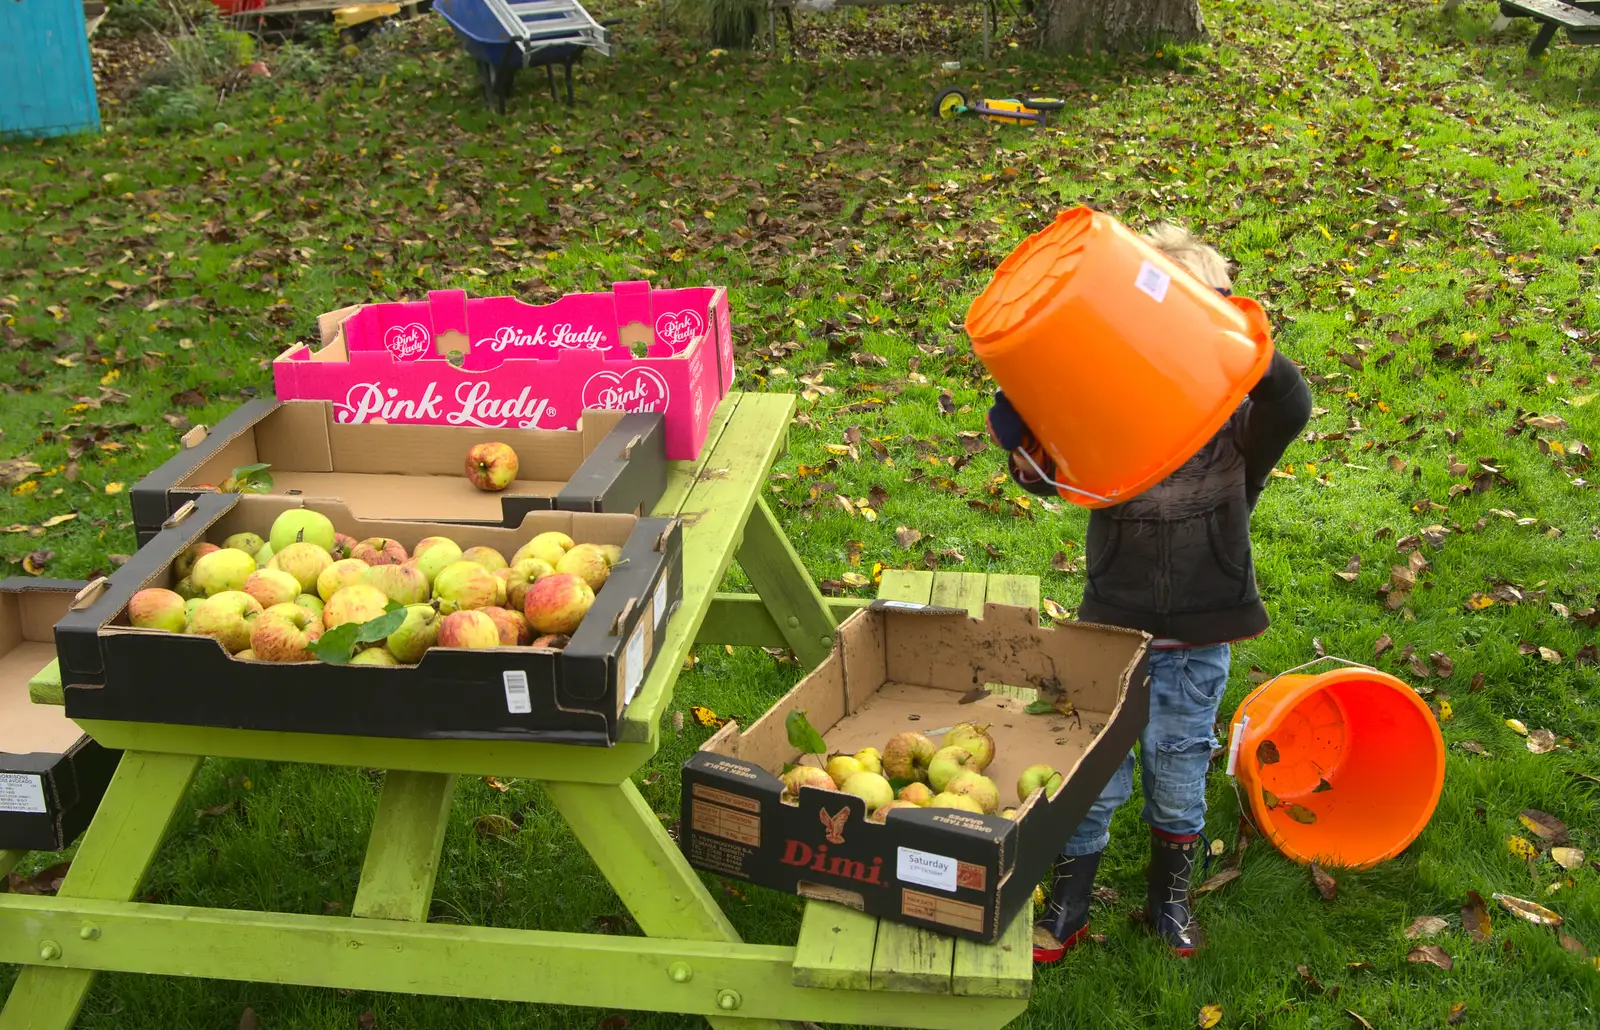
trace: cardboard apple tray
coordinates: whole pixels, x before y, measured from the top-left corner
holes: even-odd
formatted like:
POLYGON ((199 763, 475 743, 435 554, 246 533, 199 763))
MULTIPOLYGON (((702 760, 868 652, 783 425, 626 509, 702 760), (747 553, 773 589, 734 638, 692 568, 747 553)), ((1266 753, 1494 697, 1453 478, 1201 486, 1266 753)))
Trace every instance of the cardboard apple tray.
POLYGON ((841 624, 833 654, 745 731, 729 723, 683 766, 680 841, 689 862, 699 868, 801 896, 839 902, 879 917, 990 943, 1031 900, 1032 891, 1134 743, 1148 717, 1145 633, 1081 623, 1041 630, 1034 609, 990 604, 981 620, 952 609, 879 601, 841 624), (788 741, 785 719, 802 710, 834 754, 880 747, 902 730, 920 731, 938 744, 943 733, 958 722, 989 724, 997 754, 986 772, 999 786, 1001 807, 1022 805, 1016 819, 933 808, 892 810, 883 823, 868 822, 864 801, 844 792, 802 788, 797 805, 783 802, 780 772, 800 757, 788 741), (1020 772, 1037 763, 1051 764, 1065 777, 1054 796, 1015 797, 1020 772), (1032 700, 1065 696, 1076 714, 1027 715, 1024 710, 1032 700), (961 701, 983 686, 992 692, 968 704, 961 701))
POLYGON ((196 427, 183 437, 183 450, 137 484, 130 495, 140 546, 154 537, 165 520, 189 500, 221 484, 239 467, 268 463, 273 493, 342 499, 356 518, 470 523, 516 527, 528 512, 539 510, 602 511, 642 514, 654 506, 666 487, 665 429, 662 415, 596 410, 584 412, 577 430, 485 429, 468 426, 349 424, 339 422, 331 402, 255 400, 239 407, 213 428, 196 427), (490 441, 506 442, 519 455, 518 479, 502 492, 484 492, 465 477, 465 458, 472 445, 490 441))
POLYGON ((15 578, 0 581, 0 849, 58 850, 70 844, 88 825, 110 781, 121 753, 103 748, 88 737, 69 719, 60 704, 32 703, 30 684, 56 660, 53 628, 84 584, 70 581, 15 578))
POLYGON ((342 502, 270 496, 206 493, 176 513, 161 532, 109 578, 93 582, 55 628, 67 715, 80 718, 370 736, 534 741, 605 746, 615 742, 622 712, 647 674, 682 595, 682 535, 675 520, 612 513, 530 512, 516 528, 356 519, 342 502), (540 532, 561 531, 581 542, 620 545, 622 557, 564 650, 523 647, 480 649, 431 648, 414 667, 338 666, 316 662, 279 664, 235 660, 212 638, 132 628, 127 621, 127 603, 139 588, 174 585, 173 562, 193 544, 247 531, 265 534, 278 514, 299 506, 319 511, 352 537, 394 537, 410 550, 424 536, 446 535, 464 548, 486 544, 508 555, 540 532))
POLYGON ((548 305, 530 305, 509 297, 472 298, 460 290, 432 291, 426 300, 348 307, 320 317, 321 348, 292 347, 273 361, 276 395, 280 398, 332 401, 338 421, 466 425, 484 428, 573 429, 581 412, 592 409, 665 413, 667 459, 695 459, 707 436, 712 412, 733 383, 733 352, 726 293, 720 286, 658 291, 645 282, 621 282, 609 292, 570 294, 548 305))

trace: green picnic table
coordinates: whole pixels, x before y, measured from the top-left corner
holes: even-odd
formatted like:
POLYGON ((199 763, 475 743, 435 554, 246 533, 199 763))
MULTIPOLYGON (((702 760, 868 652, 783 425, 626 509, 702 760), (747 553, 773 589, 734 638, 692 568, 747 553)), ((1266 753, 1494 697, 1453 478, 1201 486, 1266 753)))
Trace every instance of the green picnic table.
MULTIPOLYGON (((828 902, 808 901, 796 946, 746 945, 629 778, 655 755, 677 677, 694 642, 790 647, 809 668, 829 653, 836 623, 865 601, 821 598, 763 497, 771 466, 784 449, 795 402, 789 395, 735 393, 721 402, 699 460, 676 463, 655 514, 680 517, 684 527, 684 597, 649 674, 625 713, 618 744, 609 748, 493 741, 393 739, 80 720, 100 744, 126 752, 57 897, 0 894, 0 962, 24 965, 0 1016, 0 1030, 69 1030, 100 970, 702 1015, 719 1030, 776 1030, 802 1021, 969 1030, 1000 1028, 1025 1010, 1032 980, 1030 922, 1025 912, 995 945, 980 945, 877 919, 828 902), (387 769, 351 916, 317 916, 132 902, 203 758, 210 756, 387 769), (458 774, 537 778, 643 931, 645 938, 426 923, 458 774), (716 592, 735 557, 755 590, 751 595, 716 592)), ((886 572, 882 596, 981 609, 985 600, 1038 605, 1036 578, 886 572)), ((20 860, 20 852, 0 852, 0 876, 20 860)))

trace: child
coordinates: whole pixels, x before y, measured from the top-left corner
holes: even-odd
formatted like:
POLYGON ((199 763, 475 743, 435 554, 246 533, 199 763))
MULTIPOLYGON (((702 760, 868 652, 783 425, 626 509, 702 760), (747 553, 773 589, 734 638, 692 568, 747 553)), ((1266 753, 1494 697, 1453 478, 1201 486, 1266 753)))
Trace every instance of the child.
MULTIPOLYGON (((1216 742, 1212 733, 1229 672, 1230 643, 1258 636, 1269 624, 1254 578, 1249 535, 1250 515, 1273 467, 1310 418, 1311 397, 1295 364, 1277 352, 1267 372, 1221 430, 1204 447, 1164 481, 1126 502, 1091 512, 1086 543, 1086 588, 1078 616, 1083 620, 1142 630, 1154 636, 1150 657, 1150 715, 1140 740, 1145 820, 1150 826, 1152 854, 1148 872, 1148 926, 1180 956, 1190 956, 1201 942, 1187 900, 1191 873, 1204 826, 1206 776, 1216 742)), ((1035 962, 1056 962, 1087 934, 1091 891, 1114 811, 1131 796, 1135 755, 1130 753, 1065 847, 1053 870, 1050 902, 1034 947, 1035 962)), ((1053 493, 1054 464, 1000 392, 989 414, 990 435, 1009 452, 1012 477, 1027 490, 1044 496, 1053 493), (1017 451, 1027 451, 1042 476, 1017 451)), ((1226 260, 1177 226, 1160 225, 1144 238, 1202 281, 1227 296, 1231 292, 1226 260)))

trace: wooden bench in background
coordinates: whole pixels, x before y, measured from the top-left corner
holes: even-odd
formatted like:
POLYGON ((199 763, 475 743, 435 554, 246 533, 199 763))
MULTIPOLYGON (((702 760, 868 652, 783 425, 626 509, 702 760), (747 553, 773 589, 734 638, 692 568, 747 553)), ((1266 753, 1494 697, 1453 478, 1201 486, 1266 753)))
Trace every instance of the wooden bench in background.
MULTIPOLYGON (((1566 28, 1570 42, 1576 45, 1600 45, 1600 0, 1499 0, 1500 13, 1491 26, 1491 31, 1500 32, 1516 18, 1530 18, 1540 22, 1540 27, 1528 50, 1529 57, 1537 57, 1545 52, 1559 29, 1566 28)), ((1460 6, 1461 0, 1446 0, 1443 10, 1450 11, 1460 6)))

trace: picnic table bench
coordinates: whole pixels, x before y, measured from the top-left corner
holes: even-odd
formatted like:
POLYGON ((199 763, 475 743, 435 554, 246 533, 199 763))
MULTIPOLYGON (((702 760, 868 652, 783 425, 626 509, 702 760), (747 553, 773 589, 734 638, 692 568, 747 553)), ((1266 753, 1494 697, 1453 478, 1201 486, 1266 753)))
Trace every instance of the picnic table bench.
MULTIPOLYGON (((1540 27, 1528 50, 1529 57, 1537 57, 1545 52, 1559 29, 1566 28, 1570 42, 1576 45, 1600 45, 1600 0, 1499 0, 1500 13, 1491 26, 1491 30, 1497 32, 1503 29, 1515 18, 1531 18, 1541 23, 1540 27)), ((1458 7, 1462 0, 1446 0, 1443 10, 1450 11, 1458 7)))
MULTIPOLYGON (((85 720, 82 727, 106 746, 125 750, 117 772, 56 897, 0 894, 0 962, 24 965, 0 1016, 0 1030, 69 1030, 100 970, 701 1015, 717 1030, 792 1030, 799 1021, 974 1030, 997 1030, 1025 1010, 1032 980, 1031 921, 1024 912, 995 945, 980 945, 877 919, 832 903, 809 901, 795 946, 746 945, 634 784, 632 776, 655 755, 683 661, 694 642, 789 646, 808 667, 829 653, 837 620, 866 602, 821 598, 763 497, 771 465, 783 451, 795 402, 791 395, 733 394, 720 404, 699 460, 675 463, 655 514, 680 517, 684 527, 684 600, 638 693, 626 710, 618 744, 608 748, 495 741, 398 739, 85 720), (132 902, 203 758, 210 756, 386 769, 351 916, 318 916, 132 902), (641 937, 427 923, 458 774, 537 778, 644 933, 641 937), (755 590, 750 595, 715 592, 735 557, 755 590)), ((985 600, 1037 605, 1036 578, 886 571, 881 596, 959 606, 980 614, 985 600)), ((19 852, 0 852, 0 874, 22 859, 19 852)))

